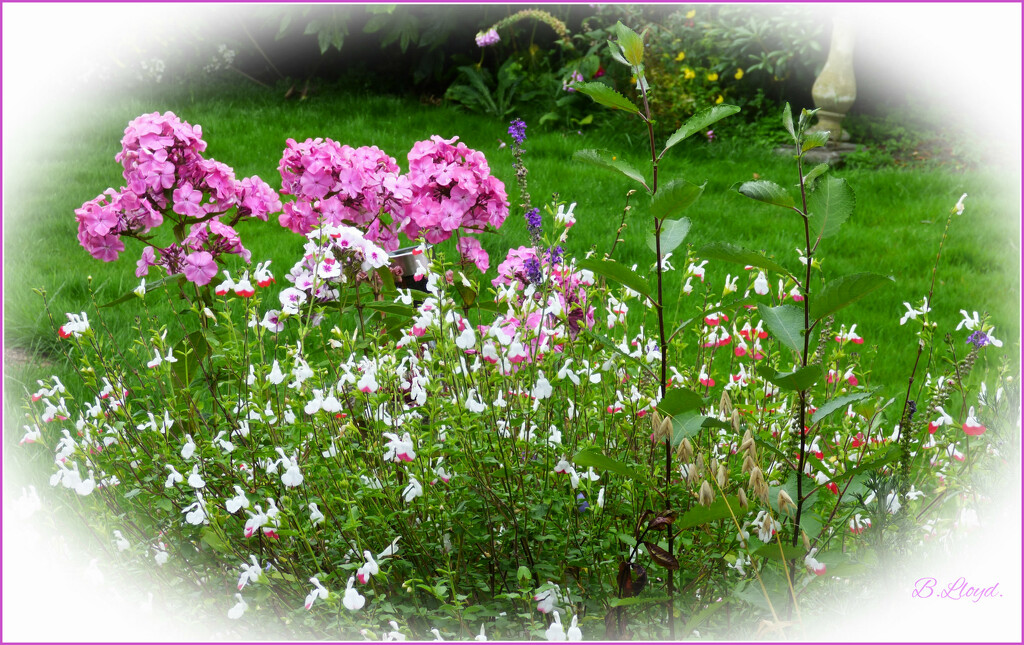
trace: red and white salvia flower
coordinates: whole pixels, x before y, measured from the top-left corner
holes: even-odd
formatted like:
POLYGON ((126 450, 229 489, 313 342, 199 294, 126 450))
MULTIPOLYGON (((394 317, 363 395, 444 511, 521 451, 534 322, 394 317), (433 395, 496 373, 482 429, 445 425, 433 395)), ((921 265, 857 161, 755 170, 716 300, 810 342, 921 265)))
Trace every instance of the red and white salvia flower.
POLYGON ((58 333, 60 337, 65 338, 73 336, 77 338, 90 329, 90 327, 86 312, 83 311, 79 314, 66 313, 69 322, 59 328, 58 333))
POLYGON ((692 263, 688 266, 686 273, 689 276, 698 277, 703 283, 705 275, 705 267, 709 261, 705 260, 699 265, 692 263))
POLYGON ((385 445, 385 452, 383 456, 384 461, 401 462, 412 462, 416 456, 414 444, 409 433, 404 433, 401 439, 395 434, 387 432, 382 435, 389 440, 385 445))
POLYGON ((256 281, 259 287, 264 288, 275 282, 275 279, 268 269, 272 261, 269 260, 262 263, 258 263, 254 271, 253 277, 256 281))
POLYGON ((238 601, 228 612, 228 618, 234 620, 239 619, 245 612, 248 607, 240 593, 236 593, 235 596, 238 601))
POLYGON ((41 431, 37 425, 34 425, 32 429, 27 426, 23 426, 23 429, 27 431, 18 444, 21 445, 28 443, 34 443, 41 440, 41 431))
POLYGON ((249 279, 249 272, 245 271, 241 279, 234 285, 233 289, 236 294, 242 297, 252 297, 255 293, 255 289, 253 288, 249 279))
POLYGON ((537 610, 545 614, 551 613, 560 596, 558 584, 554 584, 549 581, 546 585, 542 587, 532 598, 537 603, 537 610))
POLYGON ((573 202, 566 211, 564 204, 560 204, 554 216, 554 220, 556 223, 563 224, 566 228, 570 228, 577 222, 573 212, 577 202, 573 202))
POLYGON ((975 409, 972 405, 969 409, 967 418, 962 427, 965 434, 972 436, 977 436, 985 433, 987 428, 978 421, 975 415, 975 409))
POLYGON ((954 459, 959 462, 963 462, 965 460, 965 456, 962 452, 958 450, 955 443, 948 445, 946 451, 948 456, 954 459))
POLYGON ((863 344, 863 338, 856 334, 855 331, 857 325, 855 324, 851 326, 850 331, 847 331, 845 325, 841 325, 840 332, 835 336, 835 341, 839 343, 853 342, 855 344, 863 344))
POLYGON ((235 283, 226 269, 223 273, 226 279, 214 288, 215 295, 222 296, 226 295, 235 288, 235 283))
POLYGON ((858 535, 871 526, 871 522, 869 518, 863 517, 860 513, 856 513, 849 521, 849 527, 851 532, 858 535))
POLYGON ((812 548, 805 557, 804 562, 805 566, 816 575, 820 576, 826 574, 826 565, 820 562, 814 557, 818 550, 817 548, 812 548))
POLYGON ((715 381, 707 375, 706 366, 702 366, 701 371, 698 378, 699 382, 702 386, 709 387, 715 387, 715 381))
POLYGON ((245 564, 241 565, 242 572, 238 580, 237 589, 240 591, 250 582, 254 583, 258 581, 262 571, 262 569, 256 556, 250 555, 251 564, 245 564))
POLYGON ((952 425, 953 421, 952 417, 948 414, 945 411, 941 406, 936 406, 936 411, 940 414, 939 418, 933 421, 929 422, 928 429, 930 434, 934 434, 938 428, 944 425, 952 425))
POLYGON ((362 566, 357 569, 356 578, 360 584, 367 584, 370 578, 378 573, 379 573, 379 567, 376 561, 370 551, 364 551, 363 554, 365 562, 362 566))
POLYGON ((317 598, 326 600, 329 594, 327 590, 319 581, 317 577, 313 577, 308 581, 314 585, 313 590, 307 595, 304 606, 306 610, 310 610, 317 598))

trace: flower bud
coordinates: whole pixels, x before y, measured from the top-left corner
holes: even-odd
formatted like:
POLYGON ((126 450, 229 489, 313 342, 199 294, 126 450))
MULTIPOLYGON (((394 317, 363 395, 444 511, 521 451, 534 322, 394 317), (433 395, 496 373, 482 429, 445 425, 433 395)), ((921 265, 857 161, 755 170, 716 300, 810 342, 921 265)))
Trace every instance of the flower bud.
POLYGON ((700 489, 698 499, 699 504, 706 507, 710 506, 714 500, 714 494, 711 486, 708 481, 704 480, 700 489))
POLYGON ((790 507, 795 509, 796 507, 792 499, 784 489, 780 489, 777 500, 779 511, 785 514, 790 507))

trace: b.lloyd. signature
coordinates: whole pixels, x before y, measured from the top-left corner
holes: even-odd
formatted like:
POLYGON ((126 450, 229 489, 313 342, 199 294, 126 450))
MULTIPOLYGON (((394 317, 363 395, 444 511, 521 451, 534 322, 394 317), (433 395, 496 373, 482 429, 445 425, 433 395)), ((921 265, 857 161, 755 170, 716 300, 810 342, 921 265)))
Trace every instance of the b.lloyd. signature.
POLYGON ((915 598, 929 598, 933 597, 951 600, 970 600, 975 603, 984 598, 1002 597, 1002 595, 998 590, 998 583, 985 587, 970 585, 965 577, 960 577, 941 588, 936 578, 924 577, 917 580, 914 585, 914 589, 910 594, 915 598))

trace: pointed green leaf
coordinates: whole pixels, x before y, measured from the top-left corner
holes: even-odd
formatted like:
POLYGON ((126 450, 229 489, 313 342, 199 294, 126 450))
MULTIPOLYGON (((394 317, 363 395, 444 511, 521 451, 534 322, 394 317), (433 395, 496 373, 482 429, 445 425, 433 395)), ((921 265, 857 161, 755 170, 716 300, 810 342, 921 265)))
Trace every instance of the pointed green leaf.
POLYGON ((646 280, 632 270, 612 260, 600 260, 592 258, 577 261, 577 268, 589 270, 617 282, 638 293, 642 296, 653 301, 650 294, 650 288, 646 280))
POLYGON ((801 146, 801 151, 802 153, 812 149, 826 145, 830 135, 830 131, 817 131, 806 135, 801 146))
POLYGON ((793 120, 791 107, 789 103, 787 102, 784 107, 783 114, 783 124, 795 142, 796 140, 796 134, 793 120))
POLYGON ((811 302, 810 313, 812 320, 819 320, 862 298, 878 288, 895 281, 892 277, 869 273, 861 273, 841 277, 828 283, 823 289, 811 302))
POLYGON ((692 410, 690 411, 677 414, 672 417, 673 430, 672 443, 673 446, 678 446, 684 438, 690 438, 698 434, 702 428, 706 427, 705 423, 710 418, 692 410))
POLYGON ((739 193, 750 198, 761 202, 788 208, 792 208, 796 205, 793 198, 784 188, 773 182, 765 180, 743 182, 737 189, 739 193))
POLYGON ((877 387, 875 390, 859 392, 833 398, 817 409, 813 414, 811 418, 811 423, 816 424, 838 410, 845 409, 850 403, 867 398, 873 395, 877 391, 877 387))
POLYGON ((623 56, 621 47, 616 43, 612 41, 608 41, 607 44, 610 56, 615 60, 626 66, 630 65, 628 61, 623 56))
POLYGON ((575 465, 585 468, 592 467, 598 469, 613 472, 637 481, 642 483, 646 479, 643 474, 625 465, 618 461, 603 455, 597 447, 589 447, 583 449, 574 456, 572 460, 575 465))
POLYGON ((705 404, 705 399, 698 394, 685 388, 673 388, 668 390, 665 396, 659 403, 657 407, 661 414, 667 416, 675 416, 682 413, 698 409, 705 404))
POLYGON ((711 243, 703 247, 696 252, 699 258, 714 259, 737 263, 746 266, 753 266, 790 276, 789 271, 779 264, 767 258, 760 253, 727 243, 711 243))
POLYGON ((764 365, 757 367, 757 373, 765 379, 781 388, 796 391, 803 391, 809 389, 821 379, 823 374, 823 369, 820 365, 812 364, 794 371, 782 373, 776 371, 772 368, 764 365))
POLYGON ((759 305, 757 309, 769 332, 785 346, 795 351, 801 351, 803 347, 804 314, 801 308, 791 305, 782 305, 775 308, 759 305))
POLYGON ((715 500, 709 507, 695 506, 678 518, 672 527, 677 531, 732 517, 730 506, 735 513, 740 513, 739 499, 735 496, 721 497, 717 495, 715 500))
POLYGON ((815 181, 818 177, 829 170, 829 165, 826 163, 821 163, 817 165, 803 177, 803 183, 808 190, 813 190, 815 181))
POLYGON ((639 109, 625 97, 607 85, 599 82, 576 82, 571 86, 576 90, 590 97, 596 102, 612 109, 623 110, 635 114, 639 113, 639 109))
POLYGON ((778 543, 773 540, 771 543, 765 545, 754 551, 753 555, 759 556, 765 558, 781 561, 784 553, 785 560, 792 560, 801 557, 805 554, 801 546, 795 546, 783 544, 781 552, 778 543))
POLYGON ((617 171, 627 177, 636 181, 649 191, 647 184, 641 172, 625 161, 618 156, 606 150, 588 149, 582 149, 573 154, 574 159, 617 171))
POLYGON ((698 185, 682 180, 673 180, 660 188, 653 196, 651 206, 652 215, 659 220, 675 218, 698 199, 702 193, 706 184, 698 185))
POLYGON ((689 118, 666 142, 664 152, 695 133, 703 131, 709 126, 718 121, 741 111, 738 106, 721 104, 701 111, 689 118))
MULTIPOLYGON (((691 221, 684 217, 677 220, 666 220, 662 222, 661 235, 661 252, 662 256, 666 255, 676 249, 685 239, 691 227, 691 221)), ((646 240, 648 247, 655 253, 657 249, 656 241, 653 233, 649 233, 646 240)))
POLYGON ((609 607, 624 607, 645 604, 651 604, 660 603, 668 600, 668 595, 658 595, 654 596, 638 596, 626 598, 611 598, 609 602, 609 607))
POLYGON ((612 29, 616 34, 618 38, 618 43, 621 48, 624 57, 628 64, 632 66, 638 66, 642 64, 643 60, 644 46, 643 39, 634 31, 620 22, 618 22, 612 29))
POLYGON ((808 206, 811 226, 818 229, 817 237, 821 239, 829 237, 838 232, 842 224, 852 215, 855 205, 855 196, 853 191, 846 180, 834 177, 830 177, 808 197, 808 206))

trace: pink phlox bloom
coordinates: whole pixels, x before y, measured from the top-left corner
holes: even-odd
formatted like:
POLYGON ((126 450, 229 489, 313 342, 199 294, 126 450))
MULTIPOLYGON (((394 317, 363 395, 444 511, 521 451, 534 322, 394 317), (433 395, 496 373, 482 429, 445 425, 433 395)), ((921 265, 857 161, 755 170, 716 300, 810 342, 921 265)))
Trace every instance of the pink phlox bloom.
POLYGON ((174 202, 173 207, 174 212, 187 217, 200 217, 204 214, 204 210, 201 204, 203 196, 202 191, 195 189, 191 184, 186 182, 181 185, 181 187, 173 191, 173 198, 174 202))
POLYGON ((201 286, 208 284, 217 273, 218 267, 212 255, 204 250, 188 254, 185 258, 184 263, 184 273, 187 280, 201 286))

